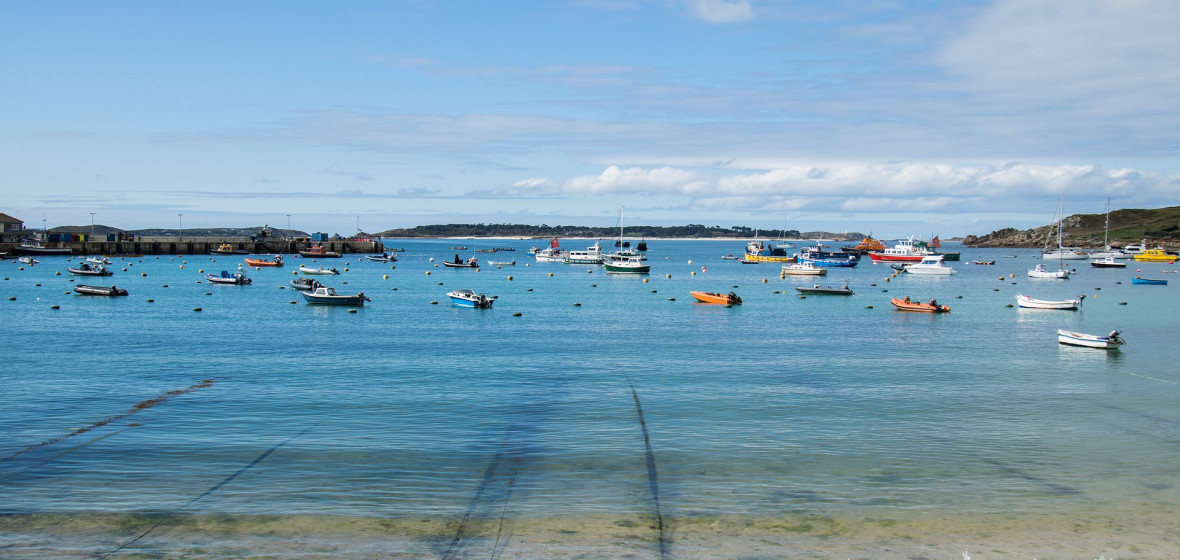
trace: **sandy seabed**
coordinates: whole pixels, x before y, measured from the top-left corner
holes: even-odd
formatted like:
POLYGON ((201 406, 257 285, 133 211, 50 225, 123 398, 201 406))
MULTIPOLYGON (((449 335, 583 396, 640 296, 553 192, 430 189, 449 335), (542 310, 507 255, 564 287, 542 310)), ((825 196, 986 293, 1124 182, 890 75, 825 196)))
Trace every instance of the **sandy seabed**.
POLYGON ((1180 528, 1176 512, 1108 512, 1080 516, 956 514, 898 518, 837 518, 814 515, 795 515, 778 517, 704 516, 662 518, 662 523, 653 515, 612 515, 542 518, 386 519, 334 516, 128 515, 116 514, 13 514, 0 516, 0 559, 136 558, 241 559, 415 558, 592 559, 598 558, 657 559, 774 559, 789 558, 914 560, 929 559, 1180 559, 1180 528))

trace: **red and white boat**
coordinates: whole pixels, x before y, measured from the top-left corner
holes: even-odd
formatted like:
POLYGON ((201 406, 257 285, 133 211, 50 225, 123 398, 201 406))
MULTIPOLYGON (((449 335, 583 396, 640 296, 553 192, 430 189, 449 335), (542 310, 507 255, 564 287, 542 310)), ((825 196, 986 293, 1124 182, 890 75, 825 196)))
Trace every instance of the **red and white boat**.
POLYGON ((924 257, 935 254, 926 247, 926 243, 921 241, 916 242, 912 236, 910 238, 899 240, 895 246, 881 251, 874 251, 869 253, 871 259, 875 262, 920 262, 924 257))

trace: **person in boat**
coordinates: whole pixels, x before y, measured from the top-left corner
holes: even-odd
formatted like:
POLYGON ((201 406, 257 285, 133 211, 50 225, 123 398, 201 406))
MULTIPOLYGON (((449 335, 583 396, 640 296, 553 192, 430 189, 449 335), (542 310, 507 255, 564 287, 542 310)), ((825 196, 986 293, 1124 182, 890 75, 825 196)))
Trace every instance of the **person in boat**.
POLYGON ((908 304, 911 303, 911 298, 908 296, 906 296, 904 300, 904 302, 908 304))
POLYGON ((462 262, 457 254, 455 254, 454 260, 454 264, 461 264, 462 262))

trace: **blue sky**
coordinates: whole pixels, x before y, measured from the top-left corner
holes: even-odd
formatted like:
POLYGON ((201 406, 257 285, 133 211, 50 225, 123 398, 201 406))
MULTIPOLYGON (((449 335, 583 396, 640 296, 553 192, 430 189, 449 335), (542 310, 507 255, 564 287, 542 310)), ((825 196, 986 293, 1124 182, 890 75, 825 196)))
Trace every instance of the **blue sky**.
POLYGON ((880 236, 983 234, 1001 227, 1049 224, 1063 194, 1066 214, 1101 212, 1109 196, 1113 208, 1152 208, 1180 204, 1180 4, 1170 0, 977 1, 579 0, 545 2, 321 1, 144 1, 7 2, 0 5, 0 148, 4 197, 0 209, 35 227, 97 223, 126 228, 270 225, 337 233, 451 222, 613 226, 626 206, 625 224, 687 224, 872 232, 880 236))

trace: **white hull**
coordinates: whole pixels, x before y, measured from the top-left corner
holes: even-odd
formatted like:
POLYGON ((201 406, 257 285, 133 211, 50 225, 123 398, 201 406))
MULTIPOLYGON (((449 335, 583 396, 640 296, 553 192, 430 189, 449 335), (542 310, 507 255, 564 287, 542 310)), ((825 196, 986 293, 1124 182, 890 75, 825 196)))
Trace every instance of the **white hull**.
POLYGON ((1092 257, 1088 254, 1079 250, 1072 250, 1064 249, 1060 251, 1051 251, 1043 253, 1043 260, 1087 260, 1092 257))
POLYGON ((1063 344, 1103 349, 1110 349, 1117 348, 1126 342, 1117 337, 1117 331, 1110 336, 1105 337, 1062 330, 1057 330, 1059 344, 1063 344))
POLYGON ((1081 305, 1081 300, 1042 300, 1033 298, 1020 294, 1016 296, 1017 303, 1019 308, 1040 309, 1075 310, 1081 305))
POLYGON ((781 272, 785 275, 818 276, 827 274, 827 269, 807 263, 805 264, 798 264, 784 265, 781 272))
POLYGON ((1036 268, 1028 270, 1028 277, 1033 278, 1064 279, 1069 279, 1070 271, 1063 269, 1052 271, 1044 268, 1044 265, 1038 264, 1036 268))
POLYGON ((299 267, 299 271, 303 274, 312 275, 333 275, 340 273, 333 268, 329 269, 317 268, 313 269, 302 265, 299 267))

